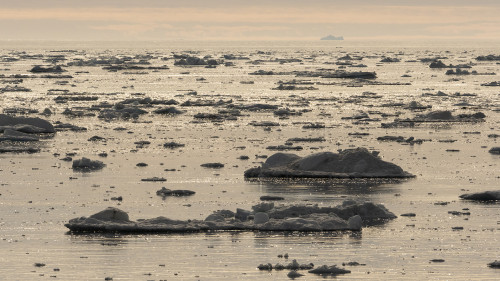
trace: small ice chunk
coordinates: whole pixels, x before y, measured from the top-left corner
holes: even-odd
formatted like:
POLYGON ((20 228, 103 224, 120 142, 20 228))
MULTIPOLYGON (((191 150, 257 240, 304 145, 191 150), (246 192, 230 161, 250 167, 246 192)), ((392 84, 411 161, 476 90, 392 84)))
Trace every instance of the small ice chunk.
POLYGON ((256 212, 254 216, 254 223, 256 224, 260 224, 265 223, 269 221, 269 215, 267 213, 261 212, 256 212))

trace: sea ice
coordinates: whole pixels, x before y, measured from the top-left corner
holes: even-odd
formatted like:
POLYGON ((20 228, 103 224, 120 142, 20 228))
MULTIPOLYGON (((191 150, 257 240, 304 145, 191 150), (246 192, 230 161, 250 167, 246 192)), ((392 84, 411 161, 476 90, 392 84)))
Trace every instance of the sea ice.
POLYGON ((413 177, 413 175, 405 171, 400 167, 392 163, 381 160, 378 156, 364 148, 342 150, 339 153, 323 152, 304 157, 300 157, 294 154, 277 153, 268 158, 262 167, 254 168, 245 171, 245 177, 286 177, 290 178, 297 177, 326 178, 400 178, 413 177))
POLYGON ((55 129, 51 123, 47 121, 37 117, 33 118, 29 117, 15 117, 3 114, 0 114, 0 127, 7 127, 7 128, 26 133, 55 133, 55 129))
POLYGON ((80 159, 73 160, 72 168, 75 170, 89 170, 87 171, 93 170, 97 170, 101 169, 106 165, 102 162, 97 160, 91 160, 87 158, 84 157, 80 159))
POLYGON ((310 273, 318 274, 323 275, 332 275, 341 274, 352 273, 350 272, 352 271, 340 268, 339 268, 335 265, 330 266, 326 265, 324 265, 319 267, 308 271, 310 273))
POLYGON ((493 191, 487 191, 460 195, 459 197, 463 199, 469 200, 480 201, 495 201, 500 200, 500 190, 497 190, 493 191))
POLYGON ((345 204, 344 206, 332 207, 304 206, 299 205, 274 207, 274 204, 262 203, 267 205, 263 212, 262 205, 253 209, 259 210, 253 213, 253 220, 249 220, 252 216, 251 212, 240 209, 235 213, 229 210, 223 210, 217 211, 210 215, 204 220, 175 220, 163 217, 130 221, 127 213, 119 209, 111 207, 89 217, 72 218, 65 226, 75 232, 86 232, 90 231, 105 232, 136 232, 140 233, 161 232, 185 232, 217 230, 221 231, 228 230, 255 231, 310 231, 361 230, 362 221, 371 222, 377 220, 387 220, 397 218, 394 214, 388 211, 384 206, 367 202, 360 204, 345 204))

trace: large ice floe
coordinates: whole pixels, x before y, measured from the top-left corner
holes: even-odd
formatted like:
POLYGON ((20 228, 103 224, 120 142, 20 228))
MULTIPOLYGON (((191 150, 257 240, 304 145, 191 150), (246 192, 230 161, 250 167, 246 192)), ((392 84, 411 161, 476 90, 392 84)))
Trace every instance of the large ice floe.
POLYGON ((500 201, 500 190, 495 190, 491 191, 487 191, 474 193, 464 194, 460 195, 459 197, 466 200, 481 201, 500 201))
POLYGON ((30 134, 51 133, 55 133, 55 129, 51 123, 45 120, 39 118, 23 117, 19 117, 11 116, 4 114, 0 114, 0 131, 5 131, 3 130, 8 129, 25 133, 30 134))
POLYGON ((378 152, 370 152, 364 148, 351 149, 343 150, 338 153, 326 152, 317 153, 304 157, 288 153, 277 153, 268 158, 264 164, 260 167, 249 169, 245 171, 245 178, 255 177, 306 178, 406 178, 414 176, 395 164, 384 161, 378 157, 378 152))
POLYGON ((359 203, 352 201, 345 201, 341 206, 331 207, 320 207, 316 205, 296 205, 288 206, 284 205, 276 206, 272 203, 261 203, 252 207, 252 211, 239 209, 235 212, 228 210, 220 210, 213 213, 203 220, 174 220, 162 216, 150 219, 140 219, 136 221, 130 221, 128 213, 117 208, 111 207, 90 216, 71 219, 65 226, 73 232, 108 232, 139 233, 219 231, 329 231, 345 230, 360 231, 363 225, 374 225, 397 217, 382 205, 369 202, 359 203))

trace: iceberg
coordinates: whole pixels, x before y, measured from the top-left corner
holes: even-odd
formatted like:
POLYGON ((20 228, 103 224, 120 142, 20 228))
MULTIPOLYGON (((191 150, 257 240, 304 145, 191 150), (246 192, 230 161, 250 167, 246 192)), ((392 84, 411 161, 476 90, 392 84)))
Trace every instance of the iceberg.
POLYGON ((332 35, 328 35, 328 36, 323 37, 319 40, 344 40, 343 36, 339 36, 337 37, 332 35))

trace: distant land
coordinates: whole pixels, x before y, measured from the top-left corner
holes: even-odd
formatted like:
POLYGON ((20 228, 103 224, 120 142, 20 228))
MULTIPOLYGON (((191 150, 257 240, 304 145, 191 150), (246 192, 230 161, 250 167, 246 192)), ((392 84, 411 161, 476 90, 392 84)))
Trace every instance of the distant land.
POLYGON ((328 35, 328 36, 323 37, 319 40, 344 40, 343 36, 339 36, 337 37, 332 35, 328 35))

